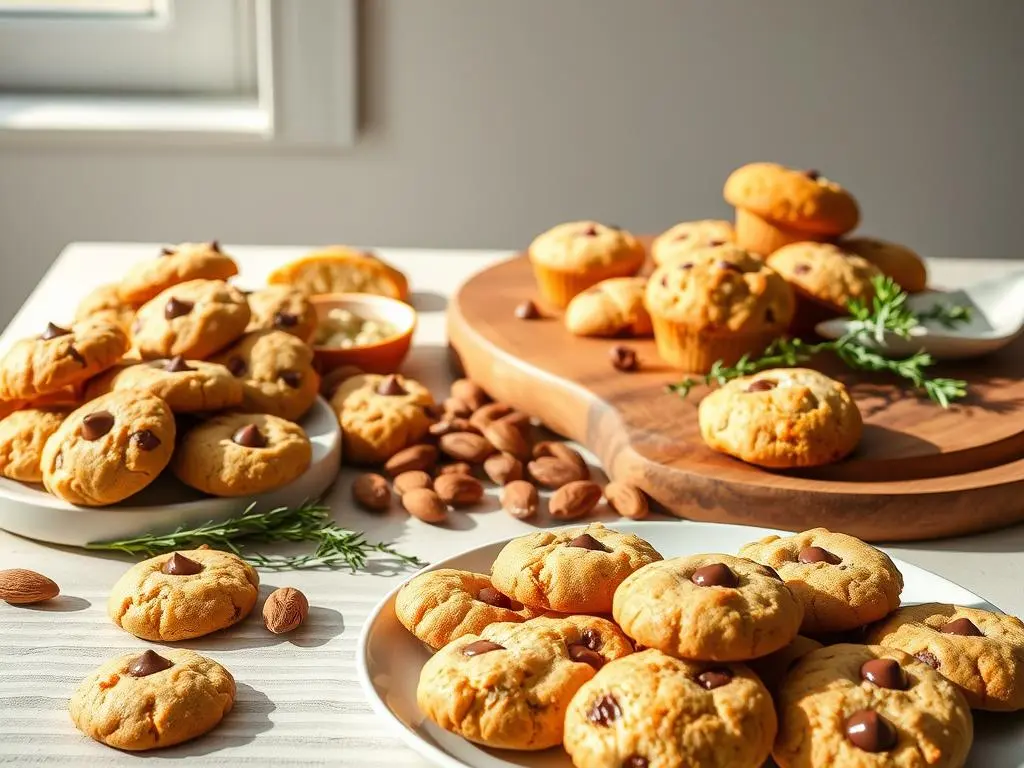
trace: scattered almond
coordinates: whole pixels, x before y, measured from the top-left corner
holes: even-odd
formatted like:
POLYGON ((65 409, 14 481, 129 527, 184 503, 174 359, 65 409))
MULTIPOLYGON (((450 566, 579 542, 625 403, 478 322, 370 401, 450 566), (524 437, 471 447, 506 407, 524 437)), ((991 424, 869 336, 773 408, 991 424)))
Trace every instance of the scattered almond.
POLYGON ((308 615, 309 608, 308 601, 304 594, 298 590, 290 587, 283 587, 276 590, 269 595, 263 606, 263 617, 266 628, 273 633, 282 634, 294 630, 304 622, 308 615))
POLYGON ((435 446, 427 444, 417 444, 404 449, 393 455, 385 464, 385 470, 393 477, 405 472, 418 470, 425 471, 432 469, 438 458, 438 451, 435 446))
POLYGON ((473 469, 471 465, 465 462, 454 462, 454 463, 443 465, 437 469, 437 475, 458 474, 462 474, 473 475, 473 469))
POLYGON ((562 442, 556 441, 544 441, 534 446, 533 453, 533 458, 552 457, 573 463, 579 470, 581 475, 581 479, 585 479, 589 477, 589 468, 586 462, 578 452, 562 442))
POLYGON ((542 456, 528 463, 527 469, 529 474, 535 482, 545 488, 558 489, 570 482, 585 480, 589 473, 583 473, 576 464, 550 456, 542 456))
POLYGON ((26 569, 14 569, 0 570, 0 600, 16 605, 37 603, 54 598, 59 594, 59 587, 55 582, 39 573, 26 569))
POLYGON ((459 398, 451 397, 445 400, 443 405, 444 411, 444 416, 448 418, 468 418, 474 410, 466 403, 459 398))
POLYGON ((499 451, 511 454, 521 460, 527 460, 531 457, 530 447, 526 439, 520 430, 510 422, 501 419, 488 424, 483 431, 483 436, 499 451))
POLYGON ((639 520, 644 518, 648 515, 649 509, 647 498, 643 492, 633 485, 612 481, 605 486, 604 493, 608 506, 617 513, 623 517, 634 520, 639 520))
POLYGON ((529 519, 536 515, 539 503, 539 495, 535 486, 525 480, 515 480, 508 483, 502 490, 500 497, 501 506, 506 512, 518 519, 529 519))
POLYGON ((549 513, 553 518, 565 520, 573 520, 591 513, 600 501, 602 496, 602 489, 598 484, 587 480, 580 480, 567 483, 553 494, 549 502, 549 513))
POLYGON ((463 461, 473 464, 481 463, 494 452, 493 447, 483 436, 468 432, 446 434, 441 437, 439 443, 441 451, 457 461, 463 461))
POLYGON ((451 386, 450 392, 451 397, 459 399, 467 405, 473 412, 490 402, 491 399, 483 389, 477 384, 468 379, 463 378, 455 381, 451 386))
POLYGON ((513 411, 512 407, 503 403, 494 402, 483 406, 475 411, 469 419, 471 424, 481 432, 491 423, 511 414, 513 411))
POLYGON ((352 487, 352 496, 357 505, 369 511, 385 511, 390 506, 391 494, 387 481, 383 476, 373 473, 364 473, 355 478, 352 487))
POLYGON ((447 507, 434 490, 424 488, 409 491, 401 497, 402 506, 413 516, 425 522, 433 524, 444 522, 447 516, 447 507))
POLYGON ((451 416, 453 417, 446 417, 432 425, 428 429, 429 434, 435 437, 438 437, 455 432, 471 432, 478 433, 481 431, 471 424, 471 421, 464 418, 451 416))
POLYGON ((505 453, 500 453, 491 456, 486 459, 483 466, 485 473, 490 480, 497 485, 504 486, 510 482, 523 479, 523 465, 521 461, 511 454, 505 453))
POLYGON ((393 482, 394 491, 399 497, 409 491, 424 488, 431 488, 433 485, 433 478, 427 472, 419 470, 412 470, 400 474, 396 476, 393 482))
POLYGON ((434 483, 434 490, 442 501, 449 505, 457 508, 478 503, 484 495, 484 490, 481 482, 471 475, 455 473, 439 476, 434 483))

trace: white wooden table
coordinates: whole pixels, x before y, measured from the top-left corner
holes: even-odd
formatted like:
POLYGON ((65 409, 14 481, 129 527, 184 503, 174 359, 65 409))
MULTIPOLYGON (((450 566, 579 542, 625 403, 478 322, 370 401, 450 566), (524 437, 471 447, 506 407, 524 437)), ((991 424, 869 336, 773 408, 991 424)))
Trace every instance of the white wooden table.
MULTIPOLYGON (((312 607, 307 625, 292 634, 274 637, 263 628, 258 611, 231 631, 181 644, 217 658, 235 675, 239 689, 236 707, 220 727, 200 740, 159 753, 163 759, 188 759, 198 765, 348 765, 363 768, 425 765, 373 716, 356 681, 354 646, 370 608, 406 575, 373 569, 367 573, 327 572, 263 573, 264 589, 289 585, 304 590, 312 607)), ((107 620, 105 606, 109 588, 126 568, 125 559, 48 546, 0 532, 0 568, 27 567, 48 575, 62 585, 61 599, 34 607, 13 607, 0 602, 0 763, 91 765, 131 764, 140 757, 108 749, 81 736, 67 717, 66 701, 83 676, 106 658, 150 645, 127 634, 107 620)), ((449 382, 444 324, 445 300, 466 277, 507 253, 385 250, 381 253, 409 274, 421 320, 406 371, 441 395, 449 382)), ((959 583, 1010 612, 1024 615, 1024 592, 1020 587, 1024 526, 978 536, 889 548, 892 553, 959 583)), ((532 526, 501 513, 492 497, 482 510, 458 515, 444 529, 423 524, 396 508, 388 515, 374 516, 355 509, 348 499, 348 469, 329 499, 337 520, 344 526, 365 531, 370 539, 396 542, 402 550, 433 561, 483 543, 533 530, 532 526)), ((41 331, 48 321, 68 322, 78 298, 96 284, 117 279, 132 261, 152 255, 158 246, 141 244, 74 244, 64 251, 0 339, 0 347, 41 331)), ((226 247, 242 264, 242 286, 259 286, 272 267, 310 249, 299 247, 226 247)), ((946 260, 931 264, 937 285, 958 285, 1015 269, 1013 262, 946 260)))

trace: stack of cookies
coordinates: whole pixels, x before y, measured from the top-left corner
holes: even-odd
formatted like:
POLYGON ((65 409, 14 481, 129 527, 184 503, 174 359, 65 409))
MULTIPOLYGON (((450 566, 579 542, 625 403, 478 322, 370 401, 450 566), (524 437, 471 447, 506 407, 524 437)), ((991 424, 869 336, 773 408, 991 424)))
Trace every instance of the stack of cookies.
POLYGON ((582 529, 539 532, 512 541, 499 552, 489 575, 448 569, 424 573, 410 580, 397 594, 395 608, 398 620, 433 652, 420 674, 416 697, 423 714, 438 726, 486 747, 535 751, 562 745, 578 768, 759 767, 771 756, 781 768, 833 766, 963 766, 973 739, 972 709, 1004 711, 1024 709, 1024 624, 1017 618, 979 609, 935 603, 899 608, 903 577, 886 554, 853 537, 818 529, 782 538, 774 536, 741 547, 739 554, 700 554, 665 560, 643 539, 595 525, 582 529))
POLYGON ((281 284, 248 294, 226 282, 239 272, 235 261, 213 242, 170 246, 132 268, 119 283, 94 289, 79 305, 73 323, 66 327, 50 323, 36 336, 18 341, 0 360, 0 475, 26 483, 42 483, 46 490, 73 505, 102 506, 125 500, 151 484, 168 466, 183 483, 212 496, 247 496, 288 484, 304 472, 311 459, 311 446, 303 429, 296 424, 315 402, 319 383, 308 341, 316 328, 316 315, 304 291, 281 284))

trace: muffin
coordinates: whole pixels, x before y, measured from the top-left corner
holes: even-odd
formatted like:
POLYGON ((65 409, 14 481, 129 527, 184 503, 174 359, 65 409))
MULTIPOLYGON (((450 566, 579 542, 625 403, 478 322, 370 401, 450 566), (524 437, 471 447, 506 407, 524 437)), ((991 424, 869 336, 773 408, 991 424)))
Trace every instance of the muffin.
POLYGON ((608 279, 584 291, 572 299, 565 313, 565 323, 568 330, 575 335, 603 337, 621 336, 640 337, 652 335, 651 320, 644 304, 644 297, 647 279, 643 277, 625 277, 608 279))
POLYGON ((811 333, 818 322, 847 314, 847 305, 851 299, 870 300, 874 294, 873 279, 882 275, 878 268, 863 258, 828 243, 801 242, 785 246, 768 257, 768 264, 793 286, 797 299, 796 313, 792 326, 793 333, 811 333))
POLYGON ((645 260, 644 248, 633 235, 623 230, 591 221, 578 221, 559 225, 538 236, 530 245, 528 253, 543 300, 556 308, 565 309, 574 296, 608 278, 632 276, 640 270, 645 260))
POLYGON ((794 314, 795 301, 792 290, 783 278, 762 261, 738 246, 728 245, 695 250, 688 258, 676 260, 657 269, 648 281, 645 302, 651 317, 658 352, 665 362, 677 368, 696 373, 707 373, 718 359, 732 365, 745 353, 758 354, 774 339, 786 330, 794 314))
POLYGON ((927 271, 923 259, 916 253, 905 246, 874 238, 864 237, 842 239, 838 244, 843 250, 861 257, 872 263, 893 280, 907 293, 916 293, 927 289, 927 271))
POLYGON ((720 245, 734 241, 735 235, 732 224, 727 221, 707 219, 679 223, 664 232, 653 241, 651 248, 652 257, 656 265, 660 266, 681 254, 685 255, 699 248, 720 245))
POLYGON ((859 208, 853 196, 839 185, 812 170, 802 171, 771 163, 752 163, 738 169, 731 174, 724 187, 724 199, 736 208, 736 243, 749 251, 767 256, 787 244, 802 241, 827 241, 849 232, 859 222, 859 208))

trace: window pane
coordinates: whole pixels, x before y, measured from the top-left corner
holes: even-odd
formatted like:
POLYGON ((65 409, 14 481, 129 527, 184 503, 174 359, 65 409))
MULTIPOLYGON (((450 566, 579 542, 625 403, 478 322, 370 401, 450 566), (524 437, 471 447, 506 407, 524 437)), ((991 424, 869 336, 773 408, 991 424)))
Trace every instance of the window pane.
POLYGON ((158 0, 0 0, 0 13, 32 14, 46 15, 50 14, 67 15, 92 15, 97 14, 110 15, 151 15, 155 13, 158 0))

